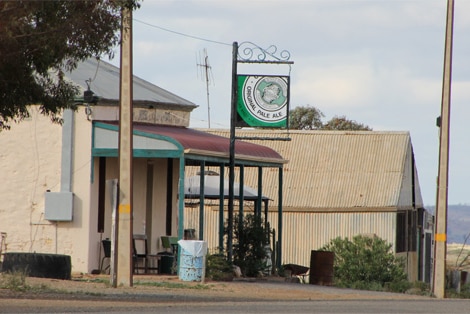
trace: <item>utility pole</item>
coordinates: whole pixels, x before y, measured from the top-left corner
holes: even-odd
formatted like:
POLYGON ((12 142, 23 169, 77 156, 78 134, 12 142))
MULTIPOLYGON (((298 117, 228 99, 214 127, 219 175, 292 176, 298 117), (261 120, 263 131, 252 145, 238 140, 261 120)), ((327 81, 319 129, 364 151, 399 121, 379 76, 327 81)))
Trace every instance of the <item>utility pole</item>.
POLYGON ((119 193, 117 220, 117 267, 116 281, 114 285, 133 286, 132 257, 133 213, 133 193, 132 189, 133 173, 132 169, 133 153, 133 101, 132 38, 132 8, 124 6, 121 12, 122 25, 121 28, 121 48, 120 71, 120 99, 119 122, 119 193))
POLYGON ((445 298, 445 279, 446 257, 447 229, 448 182, 449 137, 451 94, 452 60, 453 27, 454 5, 454 0, 447 0, 447 7, 446 32, 445 42, 444 65, 441 109, 440 126, 439 173, 438 171, 437 194, 437 200, 435 217, 434 254, 434 262, 433 283, 432 287, 433 293, 437 298, 445 298))

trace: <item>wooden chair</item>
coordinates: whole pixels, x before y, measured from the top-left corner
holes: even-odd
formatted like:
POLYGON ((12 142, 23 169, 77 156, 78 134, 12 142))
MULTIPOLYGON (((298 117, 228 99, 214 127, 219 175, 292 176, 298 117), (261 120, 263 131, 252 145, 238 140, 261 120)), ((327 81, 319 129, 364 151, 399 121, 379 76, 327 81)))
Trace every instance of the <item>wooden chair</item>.
POLYGON ((139 270, 144 270, 144 273, 147 273, 148 269, 148 253, 147 236, 143 234, 134 234, 133 237, 133 272, 137 274, 139 270))
POLYGON ((109 261, 111 257, 111 240, 107 239, 103 239, 105 240, 102 240, 102 244, 104 256, 102 257, 100 265, 100 273, 105 273, 109 274, 110 268, 109 262, 105 269, 103 269, 103 267, 105 259, 109 259, 107 260, 109 261))

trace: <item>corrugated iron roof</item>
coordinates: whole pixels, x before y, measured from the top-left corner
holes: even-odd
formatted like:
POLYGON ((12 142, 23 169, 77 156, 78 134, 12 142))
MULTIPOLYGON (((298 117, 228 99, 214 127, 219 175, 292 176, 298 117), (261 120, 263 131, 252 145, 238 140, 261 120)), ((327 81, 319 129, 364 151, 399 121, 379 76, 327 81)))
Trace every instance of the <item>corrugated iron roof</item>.
MULTIPOLYGON (((134 131, 139 131, 145 133, 165 136, 173 139, 182 145, 186 154, 200 155, 205 156, 212 156, 227 159, 229 158, 229 139, 225 137, 197 130, 184 127, 161 125, 137 122, 133 122, 134 131)), ((280 154, 273 149, 269 147, 257 144, 236 140, 235 155, 238 160, 251 160, 259 162, 282 164, 286 162, 280 154)), ((118 121, 102 121, 102 123, 118 126, 118 121)))
MULTIPOLYGON (((345 131, 292 131, 287 135, 285 131, 243 130, 237 130, 237 137, 290 137, 292 141, 268 141, 258 140, 252 142, 268 146, 280 153, 283 157, 289 160, 289 164, 284 166, 283 185, 283 208, 313 208, 325 210, 343 208, 396 208, 398 204, 403 180, 406 156, 411 144, 409 132, 345 131)), ((263 175, 263 194, 272 197, 277 204, 278 174, 265 171, 263 175)), ((257 173, 250 170, 245 170, 245 185, 257 186, 257 173)), ((203 131, 227 137, 230 131, 224 130, 208 129, 203 131)))
MULTIPOLYGON (((71 80, 82 88, 82 91, 87 89, 87 80, 92 80, 90 84, 90 89, 100 98, 100 102, 113 103, 118 104, 119 96, 120 69, 111 64, 95 58, 90 58, 80 63, 77 68, 70 73, 66 73, 67 78, 71 80)), ((149 105, 163 105, 182 106, 192 110, 198 106, 195 104, 134 75, 133 78, 133 96, 134 102, 138 102, 149 105)))

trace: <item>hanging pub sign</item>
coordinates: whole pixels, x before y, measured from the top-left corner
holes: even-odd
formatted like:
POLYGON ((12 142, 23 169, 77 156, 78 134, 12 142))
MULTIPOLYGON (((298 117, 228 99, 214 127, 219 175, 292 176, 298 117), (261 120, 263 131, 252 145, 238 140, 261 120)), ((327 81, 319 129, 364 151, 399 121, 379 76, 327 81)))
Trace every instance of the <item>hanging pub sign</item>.
POLYGON ((289 76, 273 76, 251 75, 237 75, 238 83, 237 118, 236 127, 282 128, 286 128, 287 126, 289 107, 289 76))

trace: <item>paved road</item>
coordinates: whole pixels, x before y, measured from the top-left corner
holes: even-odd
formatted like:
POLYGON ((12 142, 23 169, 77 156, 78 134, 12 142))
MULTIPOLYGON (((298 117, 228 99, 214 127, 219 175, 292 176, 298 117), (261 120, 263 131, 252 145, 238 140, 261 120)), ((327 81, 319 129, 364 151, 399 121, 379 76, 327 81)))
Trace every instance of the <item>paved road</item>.
MULTIPOLYGON (((131 287, 112 288, 103 283, 76 281, 64 281, 29 278, 32 284, 44 284, 51 289, 44 291, 31 291, 24 293, 0 289, 0 313, 76 313, 80 312, 95 313, 195 313, 314 313, 470 313, 470 300, 461 300, 449 299, 439 300, 430 297, 390 293, 345 289, 288 283, 275 281, 253 282, 209 283, 209 289, 190 289, 187 283, 184 288, 169 288, 171 283, 179 283, 176 279, 168 278, 165 286, 161 287, 156 286, 138 285, 131 287)), ((153 282, 160 282, 165 280, 160 277, 154 278, 144 277, 138 280, 153 282)))
POLYGON ((156 300, 133 300, 114 302, 107 301, 73 300, 48 300, 47 304, 38 305, 37 300, 25 300, 17 299, 12 302, 3 302, 6 300, 0 300, 0 313, 75 313, 79 312, 96 313, 192 313, 295 313, 419 313, 470 313, 470 301, 466 300, 343 300, 284 301, 256 301, 240 302, 212 300, 182 302, 176 299, 156 300))

